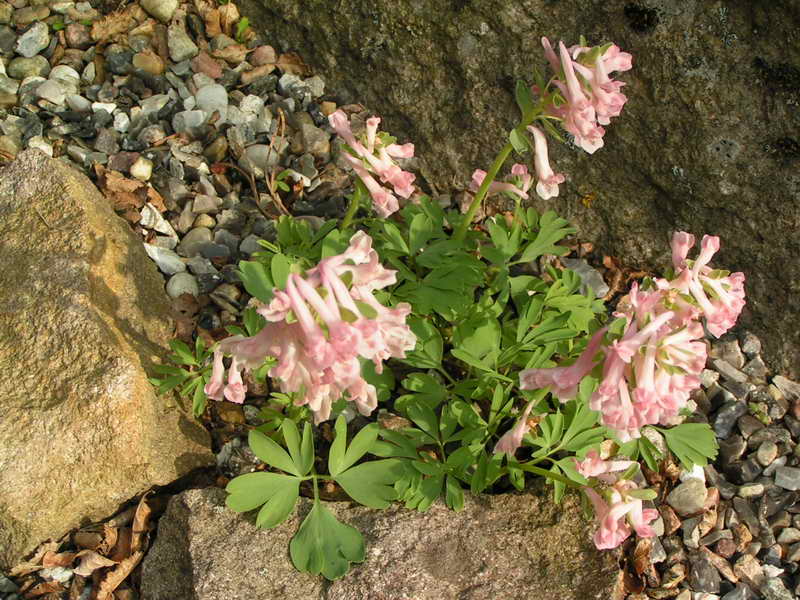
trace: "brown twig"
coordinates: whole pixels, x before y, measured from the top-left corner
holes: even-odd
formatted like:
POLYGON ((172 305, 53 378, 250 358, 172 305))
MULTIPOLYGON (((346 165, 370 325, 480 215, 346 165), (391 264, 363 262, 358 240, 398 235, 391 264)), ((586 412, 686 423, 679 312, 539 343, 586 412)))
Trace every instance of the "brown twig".
MULTIPOLYGON (((270 171, 269 177, 266 181, 270 191, 270 195, 273 201, 278 207, 280 211, 287 215, 290 215, 290 213, 283 203, 276 188, 275 181, 275 168, 270 171)), ((282 109, 278 108, 278 114, 279 124, 277 134, 277 136, 272 136, 268 149, 267 158, 271 155, 276 137, 279 139, 283 139, 285 132, 285 117, 282 109)))

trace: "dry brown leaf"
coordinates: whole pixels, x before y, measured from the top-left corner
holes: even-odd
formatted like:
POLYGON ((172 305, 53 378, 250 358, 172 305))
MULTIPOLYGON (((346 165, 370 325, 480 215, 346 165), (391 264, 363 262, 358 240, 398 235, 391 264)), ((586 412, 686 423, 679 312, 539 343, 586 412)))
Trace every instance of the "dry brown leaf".
POLYGON ((118 538, 115 545, 109 555, 109 558, 117 562, 120 562, 130 556, 131 550, 132 533, 130 528, 125 527, 118 530, 118 538))
POLYGON ((221 34, 222 30, 220 22, 220 15, 218 9, 214 9, 207 12, 204 17, 205 21, 206 34, 208 38, 212 39, 216 36, 221 34))
POLYGON ((33 598, 42 596, 53 593, 59 593, 64 591, 64 587, 61 583, 54 581, 49 582, 44 582, 35 586, 25 593, 24 598, 33 598))
POLYGON ((111 527, 123 527, 129 524, 133 519, 134 515, 136 511, 136 507, 132 506, 119 513, 107 521, 106 520, 106 524, 111 527))
POLYGON ((94 550, 98 550, 101 554, 106 555, 115 547, 119 536, 119 529, 107 523, 103 525, 104 530, 103 533, 103 540, 101 544, 98 548, 93 548, 94 550))
POLYGON ((142 559, 144 553, 140 551, 133 554, 118 564, 114 569, 109 572, 101 582, 98 589, 97 600, 112 600, 114 591, 129 575, 142 559))
POLYGON ((71 552, 56 553, 51 551, 45 554, 42 560, 42 568, 57 567, 65 567, 71 564, 75 558, 76 554, 77 553, 71 552))
POLYGON ((74 569, 74 573, 83 577, 90 577, 94 571, 101 568, 113 566, 116 562, 105 557, 92 550, 83 550, 76 555, 80 557, 80 563, 78 567, 74 569))
POLYGON ((278 68, 285 73, 289 73, 300 76, 307 76, 311 74, 311 69, 309 68, 298 54, 289 52, 280 55, 276 63, 277 68, 278 68))
POLYGON ((141 498, 134 517, 132 528, 131 553, 135 553, 146 548, 147 536, 149 532, 149 519, 152 511, 146 500, 149 493, 148 491, 141 498))
POLYGON ((99 42, 106 42, 119 35, 127 32, 138 24, 133 16, 133 12, 130 8, 120 12, 114 12, 95 22, 92 25, 91 35, 94 41, 99 42))
POLYGON ((135 600, 135 593, 132 589, 128 588, 123 588, 115 591, 114 596, 115 600, 135 600))
POLYGON ((247 48, 241 44, 232 44, 232 45, 216 50, 211 53, 211 56, 215 58, 224 60, 231 65, 237 65, 244 61, 248 52, 247 48))
POLYGON ((641 575, 649 570, 651 563, 650 558, 651 554, 652 542, 651 538, 639 538, 635 547, 633 558, 633 566, 637 574, 641 575))
POLYGON ((221 30, 228 36, 233 37, 234 28, 240 19, 240 15, 237 7, 231 2, 218 7, 221 30))
POLYGON ((147 199, 149 186, 140 181, 126 178, 119 172, 107 169, 97 164, 95 168, 97 176, 98 186, 111 203, 114 210, 123 212, 140 209, 147 199))
POLYGON ((40 545, 30 560, 21 563, 11 568, 9 575, 15 577, 28 574, 43 568, 41 564, 44 556, 49 552, 56 553, 60 545, 60 542, 50 541, 40 545))
POLYGON ((98 532, 90 531, 79 531, 73 534, 72 539, 73 543, 79 548, 84 549, 97 550, 103 541, 103 535, 98 532))
POLYGON ((86 585, 86 581, 83 577, 72 577, 71 584, 69 590, 68 596, 68 600, 80 600, 80 598, 86 585))
POLYGON ((164 200, 157 190, 151 186, 148 186, 147 193, 147 201, 151 203, 158 211, 162 213, 167 210, 164 200))

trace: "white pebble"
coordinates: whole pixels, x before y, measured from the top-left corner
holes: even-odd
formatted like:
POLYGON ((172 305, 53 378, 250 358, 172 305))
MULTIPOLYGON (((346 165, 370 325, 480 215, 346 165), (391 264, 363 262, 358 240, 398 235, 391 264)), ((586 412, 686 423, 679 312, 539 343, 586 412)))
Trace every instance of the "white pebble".
POLYGON ((130 168, 130 173, 133 177, 142 181, 146 181, 149 180, 152 174, 153 165, 152 161, 140 156, 130 168))
POLYGON ((111 115, 117 107, 117 105, 113 103, 94 102, 91 106, 93 111, 96 112, 103 110, 107 111, 111 115))
POLYGON ((127 132, 130 125, 130 119, 126 112, 118 111, 114 116, 114 127, 118 132, 123 133, 127 132))

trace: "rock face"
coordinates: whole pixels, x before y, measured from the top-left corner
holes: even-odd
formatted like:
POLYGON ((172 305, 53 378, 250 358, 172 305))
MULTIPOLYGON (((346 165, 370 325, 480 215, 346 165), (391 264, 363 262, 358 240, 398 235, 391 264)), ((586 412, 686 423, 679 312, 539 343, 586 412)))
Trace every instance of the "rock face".
POLYGON ((212 461, 206 432, 187 418, 174 401, 157 397, 145 373, 171 336, 170 312, 160 278, 140 243, 86 177, 32 149, 0 172, 0 318, 0 493, 0 571, 9 568, 47 537, 58 538, 73 527, 111 515, 122 503, 151 486, 167 484, 192 469, 212 461))
POLYGON ((558 199, 533 201, 536 208, 553 208, 578 226, 581 235, 631 266, 663 268, 667 263, 669 234, 676 229, 721 235, 724 247, 714 264, 746 272, 749 303, 743 321, 763 337, 771 364, 797 376, 800 371, 800 302, 800 237, 800 174, 800 111, 800 5, 793 1, 712 3, 693 0, 677 3, 670 0, 575 2, 548 0, 421 0, 409 3, 390 0, 244 0, 242 10, 273 44, 296 50, 325 77, 331 89, 344 90, 343 102, 362 102, 385 118, 387 131, 415 144, 426 176, 441 189, 453 179, 463 185, 476 167, 486 169, 518 116, 511 96, 516 78, 532 81, 531 69, 546 67, 539 40, 543 36, 575 44, 582 33, 593 45, 610 39, 634 55, 634 69, 621 75, 629 102, 605 134, 606 147, 592 155, 551 143, 552 164, 569 176, 558 199))
MULTIPOLYGON (((215 488, 187 491, 173 498, 159 524, 156 542, 143 562, 141 595, 149 600, 228 600, 232 598, 288 598, 352 600, 396 600, 409 597, 418 600, 479 600, 501 598, 535 598, 539 600, 612 600, 617 597, 618 568, 612 553, 597 552, 590 539, 589 526, 581 517, 576 499, 568 496, 561 507, 555 506, 550 497, 530 493, 468 498, 464 511, 455 514, 439 503, 424 514, 394 506, 382 512, 337 502, 327 504, 337 518, 360 529, 367 543, 367 560, 333 583, 294 571, 288 556, 288 544, 300 523, 295 516, 270 532, 255 528, 253 517, 237 515, 224 506, 225 491, 215 488)), ((298 509, 306 515, 311 503, 304 500, 298 509)))

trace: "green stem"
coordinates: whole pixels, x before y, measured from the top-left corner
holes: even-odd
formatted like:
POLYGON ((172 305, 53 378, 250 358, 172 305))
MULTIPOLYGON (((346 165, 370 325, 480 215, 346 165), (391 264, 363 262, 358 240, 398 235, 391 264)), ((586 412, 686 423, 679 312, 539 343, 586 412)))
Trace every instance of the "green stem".
POLYGON ((313 488, 314 494, 314 498, 315 502, 319 501, 318 483, 317 480, 318 478, 316 474, 312 472, 313 488))
POLYGON ((350 226, 357 211, 364 193, 363 184, 360 180, 356 180, 354 190, 351 196, 350 203, 347 210, 340 227, 341 230, 345 230, 350 226))
POLYGON ((446 371, 443 367, 439 366, 438 368, 437 366, 437 371, 443 375, 451 384, 455 385, 456 383, 455 379, 448 373, 446 371))
POLYGON ((466 215, 453 235, 453 239, 458 240, 463 240, 488 191, 489 187, 496 177, 499 171, 513 150, 512 144, 508 142, 496 157, 473 200, 466 215))

